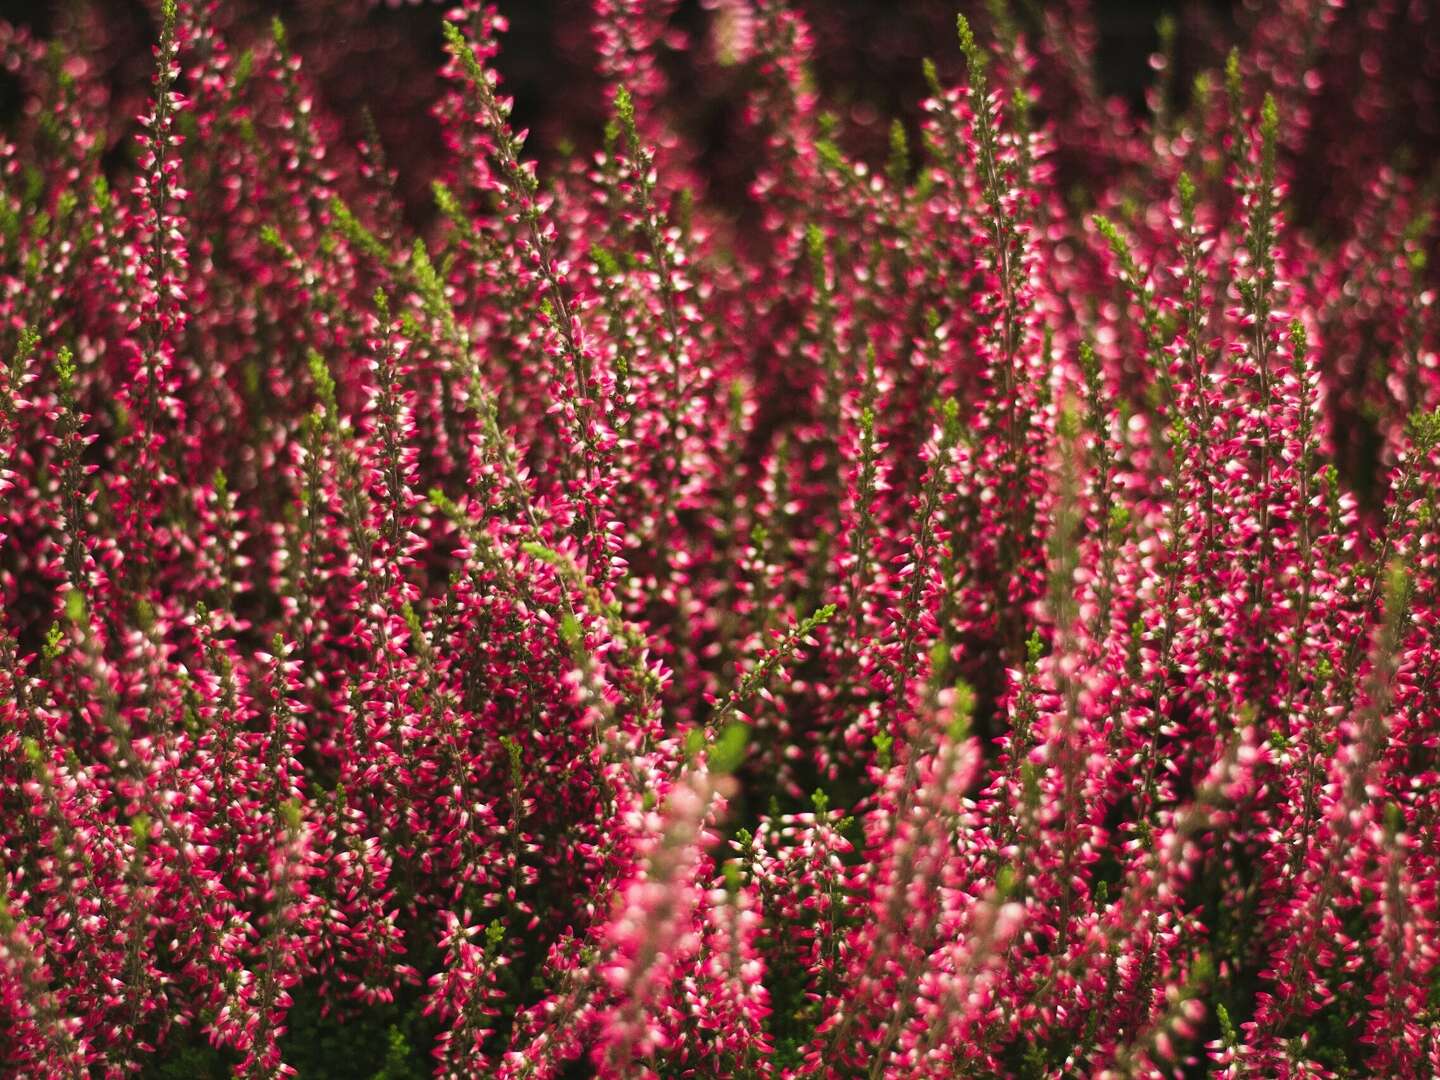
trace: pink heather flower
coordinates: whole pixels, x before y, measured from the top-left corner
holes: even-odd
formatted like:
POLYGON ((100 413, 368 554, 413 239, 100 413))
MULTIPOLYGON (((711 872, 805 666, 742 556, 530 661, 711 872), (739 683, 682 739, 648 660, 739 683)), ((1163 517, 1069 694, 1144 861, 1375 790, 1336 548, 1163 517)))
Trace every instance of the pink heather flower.
POLYGON ((556 24, 560 117, 538 106, 500 3, 295 3, 292 27, 257 24, 251 4, 160 0, 146 76, 109 4, 74 5, 46 33, 0 21, 0 61, 18 100, 0 131, 0 1054, 8 1075, 123 1077, 198 1061, 254 1078, 292 1075, 332 1040, 444 1077, 1101 1077, 1440 1076, 1440 376, 1433 123, 1440 36, 1425 4, 1256 4, 1239 26, 1164 21, 1142 109, 1105 94, 1098 24, 1083 3, 960 19, 953 50, 923 3, 888 12, 880 39, 856 42, 842 6, 771 0, 590 0, 556 24), (864 63, 929 53, 883 147, 864 63), (385 91, 364 110, 347 87, 359 70, 385 91))

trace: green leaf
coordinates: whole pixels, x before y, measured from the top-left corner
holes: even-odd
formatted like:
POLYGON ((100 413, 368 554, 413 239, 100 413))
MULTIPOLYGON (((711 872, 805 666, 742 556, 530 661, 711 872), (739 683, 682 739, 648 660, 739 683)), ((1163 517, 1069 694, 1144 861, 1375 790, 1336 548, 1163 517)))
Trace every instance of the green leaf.
POLYGON ((750 730, 749 725, 737 721, 726 725, 707 752, 707 760, 710 771, 718 775, 729 775, 742 763, 746 753, 750 730))

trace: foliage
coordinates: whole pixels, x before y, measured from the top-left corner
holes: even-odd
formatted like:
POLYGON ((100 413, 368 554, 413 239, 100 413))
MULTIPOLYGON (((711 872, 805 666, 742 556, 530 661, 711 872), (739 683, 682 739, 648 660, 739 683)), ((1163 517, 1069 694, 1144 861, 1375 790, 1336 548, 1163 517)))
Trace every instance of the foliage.
POLYGON ((0 26, 0 51, 25 100, 0 147, 0 1004, 0 1058, 13 1076, 700 1077, 1430 1076, 1439 1074, 1440 418, 1433 164, 1383 141, 1411 83, 1380 65, 1413 17, 1386 0, 1350 13, 1297 0, 1255 14, 1234 51, 1179 87, 1169 23, 1143 117, 1100 94, 1084 5, 958 19, 953 64, 928 63, 919 137, 897 122, 885 163, 870 162, 817 90, 811 25, 784 0, 715 0, 687 38, 676 0, 589 4, 609 122, 596 147, 536 161, 495 70, 505 19, 480 0, 432 16, 446 46, 432 115, 445 141, 439 161, 347 135, 286 30, 214 0, 157 3, 155 63, 139 123, 103 57, 103 9, 79 3, 51 41, 0 26), (711 178, 685 112, 682 64, 733 87, 756 167, 740 214, 711 178), (1371 78, 1327 130, 1328 79, 1354 60, 1371 78), (1296 205, 1318 154, 1343 177, 1333 206, 1296 205), (416 221, 398 193, 417 170, 434 195, 434 220, 416 221))

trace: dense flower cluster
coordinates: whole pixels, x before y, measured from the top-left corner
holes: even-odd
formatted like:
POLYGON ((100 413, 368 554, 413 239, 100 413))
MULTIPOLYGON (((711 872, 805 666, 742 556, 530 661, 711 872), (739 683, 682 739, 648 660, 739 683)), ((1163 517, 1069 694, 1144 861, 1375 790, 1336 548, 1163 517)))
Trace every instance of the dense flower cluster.
POLYGON ((713 0, 687 36, 675 0, 595 0, 589 7, 610 120, 598 147, 536 166, 494 67, 506 21, 482 0, 424 12, 445 30, 433 220, 417 223, 396 192, 406 148, 345 137, 281 24, 263 33, 219 0, 162 0, 152 79, 140 118, 87 50, 84 18, 52 42, 0 26, 0 59, 24 100, 0 147, 0 1064, 9 1076, 292 1075, 314 1039, 389 1038, 363 1075, 541 1077, 1440 1076, 1440 325, 1435 306, 1436 191, 1412 157, 1385 162, 1383 56, 1412 21, 1431 76, 1440 57, 1419 5, 1272 4, 1228 61, 1180 86, 1168 23, 1145 117, 1103 98, 1083 7, 959 23, 956 80, 929 64, 919 141, 897 122, 888 163, 867 162, 815 88, 812 27, 785 0, 713 0), (712 191, 682 108, 676 61, 734 74, 756 165, 743 215, 712 191), (1293 209, 1346 57, 1366 72, 1329 157, 1346 213, 1293 209))

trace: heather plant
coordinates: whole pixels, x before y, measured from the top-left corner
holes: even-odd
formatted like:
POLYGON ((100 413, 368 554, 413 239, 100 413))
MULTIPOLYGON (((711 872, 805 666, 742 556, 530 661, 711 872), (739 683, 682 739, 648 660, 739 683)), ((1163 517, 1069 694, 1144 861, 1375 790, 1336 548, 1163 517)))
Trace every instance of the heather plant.
MULTIPOLYGON (((0 23, 0 59, 21 101, 0 141, 0 1064, 14 1077, 1123 1077, 1440 1076, 1440 402, 1435 133, 1413 106, 1433 99, 1440 41, 1423 5, 1285 2, 1247 13, 1220 46, 1165 20, 1142 107, 1105 96, 1094 25, 1084 4, 961 15, 918 72, 922 96, 879 144, 818 82, 826 15, 780 0, 594 0, 584 12, 601 123, 535 155, 501 76, 506 18, 483 0, 421 10, 444 47, 424 108, 438 143, 413 149, 318 89, 347 40, 304 49, 245 3, 159 0, 148 83, 128 87, 103 4, 77 3, 48 38, 0 23), (730 191, 697 133, 686 93, 731 95, 748 183, 730 191)), ((360 3, 333 5, 329 18, 367 25, 360 3)))

